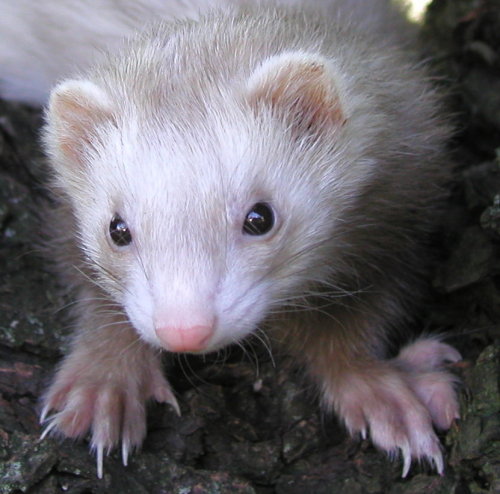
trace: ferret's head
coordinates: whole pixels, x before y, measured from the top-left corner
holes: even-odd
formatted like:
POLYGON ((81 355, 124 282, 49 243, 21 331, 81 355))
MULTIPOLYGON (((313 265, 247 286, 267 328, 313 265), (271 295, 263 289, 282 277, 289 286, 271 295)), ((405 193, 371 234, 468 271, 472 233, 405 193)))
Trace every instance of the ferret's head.
POLYGON ((346 158, 341 136, 346 118, 338 86, 327 61, 318 55, 289 52, 268 57, 223 87, 214 87, 213 81, 183 82, 180 74, 151 89, 146 81, 132 85, 100 78, 64 81, 52 91, 47 117, 45 141, 57 182, 71 203, 80 249, 96 275, 95 281, 120 305, 144 341, 177 352, 208 352, 242 339, 256 328, 266 316, 288 303, 298 302, 312 284, 325 279, 331 266, 331 245, 338 217, 359 177, 346 158))

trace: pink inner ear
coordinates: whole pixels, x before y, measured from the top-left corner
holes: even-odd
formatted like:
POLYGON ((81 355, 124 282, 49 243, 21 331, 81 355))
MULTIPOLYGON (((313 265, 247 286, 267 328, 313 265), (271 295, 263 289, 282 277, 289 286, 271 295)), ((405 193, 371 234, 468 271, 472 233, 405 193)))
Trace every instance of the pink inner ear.
POLYGON ((271 107, 276 114, 290 120, 292 125, 302 132, 307 131, 321 131, 342 125, 345 120, 337 90, 332 76, 329 71, 325 61, 303 55, 289 54, 271 58, 253 75, 250 81, 250 93, 249 102, 257 109, 263 105, 271 107))

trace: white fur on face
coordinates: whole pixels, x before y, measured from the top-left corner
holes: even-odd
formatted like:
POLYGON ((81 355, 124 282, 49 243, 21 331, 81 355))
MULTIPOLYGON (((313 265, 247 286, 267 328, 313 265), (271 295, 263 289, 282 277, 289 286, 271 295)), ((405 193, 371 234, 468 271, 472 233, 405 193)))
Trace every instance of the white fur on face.
MULTIPOLYGON (((179 328, 214 323, 215 330, 204 351, 211 351, 243 338, 255 328, 277 301, 282 302, 304 277, 304 273, 314 255, 300 256, 291 266, 286 257, 294 257, 317 238, 316 234, 325 220, 319 212, 319 202, 312 198, 318 184, 304 180, 301 164, 292 149, 283 153, 283 137, 273 146, 256 145, 257 140, 262 139, 240 115, 241 128, 234 128, 214 119, 209 136, 189 136, 189 141, 165 127, 154 130, 155 142, 149 141, 128 122, 128 136, 122 130, 115 135, 93 166, 94 198, 102 204, 99 222, 90 216, 86 228, 93 235, 103 235, 112 216, 117 212, 127 223, 134 239, 132 244, 115 252, 111 245, 99 260, 120 277, 119 300, 142 338, 157 346, 161 346, 154 328, 161 326, 179 328), (242 231, 245 215, 254 204, 263 201, 272 204, 276 217, 276 233, 261 237, 245 235, 242 231), (289 191, 304 198, 300 207, 290 203, 289 191), (285 167, 292 173, 284 180, 283 175, 285 167), (283 192, 282 181, 288 184, 288 190, 283 192), (121 258, 117 269, 115 256, 121 258), (117 146, 127 144, 117 152, 117 146), (114 181, 105 181, 110 175, 114 181), (91 222, 101 225, 98 229, 91 222)), ((95 239, 89 239, 88 245, 95 244, 95 239)))

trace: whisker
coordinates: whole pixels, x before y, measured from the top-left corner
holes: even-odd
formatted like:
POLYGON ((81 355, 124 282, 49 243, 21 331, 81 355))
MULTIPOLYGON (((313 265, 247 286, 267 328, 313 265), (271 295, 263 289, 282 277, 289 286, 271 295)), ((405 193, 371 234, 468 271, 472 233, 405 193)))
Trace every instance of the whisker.
POLYGON ((198 381, 203 383, 203 381, 193 370, 187 358, 186 354, 182 353, 175 353, 174 355, 178 362, 182 372, 184 376, 192 387, 196 389, 198 388, 198 384, 193 380, 191 376, 195 376, 198 380, 198 381), (187 368, 190 372, 185 371, 187 366, 187 368))

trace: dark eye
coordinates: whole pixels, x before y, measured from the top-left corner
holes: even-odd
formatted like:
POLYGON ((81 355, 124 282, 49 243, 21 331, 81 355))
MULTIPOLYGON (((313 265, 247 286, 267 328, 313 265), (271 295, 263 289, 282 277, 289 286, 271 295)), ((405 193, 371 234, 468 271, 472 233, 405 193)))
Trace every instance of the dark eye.
POLYGON ((124 246, 129 245, 132 241, 132 237, 129 229, 126 223, 119 215, 115 215, 110 222, 109 231, 112 241, 118 246, 124 246))
POLYGON ((243 226, 243 232, 250 235, 263 235, 269 232, 273 228, 275 220, 273 211, 270 205, 262 202, 263 203, 256 203, 247 214, 243 226))

